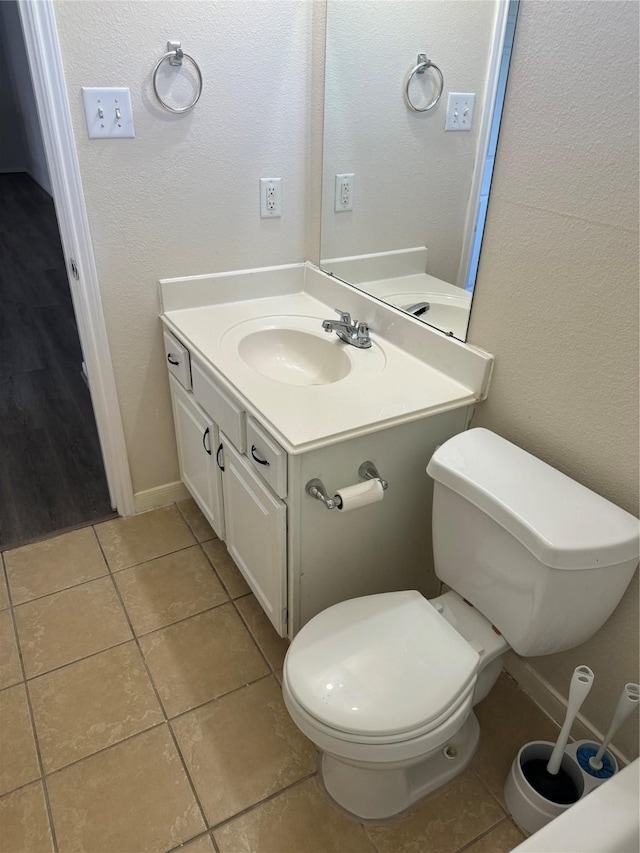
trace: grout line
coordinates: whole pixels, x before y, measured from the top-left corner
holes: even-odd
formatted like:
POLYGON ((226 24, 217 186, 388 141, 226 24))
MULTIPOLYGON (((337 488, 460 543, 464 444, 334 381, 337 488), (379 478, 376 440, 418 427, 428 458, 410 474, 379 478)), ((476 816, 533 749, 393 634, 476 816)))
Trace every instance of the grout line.
POLYGON ((286 792, 300 785, 317 776, 317 768, 314 772, 306 775, 257 802, 216 824, 211 825, 210 828, 213 838, 213 832, 217 830, 255 810, 265 804, 275 799, 286 792))
POLYGON ((271 671, 251 681, 242 684, 226 692, 210 698, 202 702, 172 716, 167 716, 167 721, 171 723, 197 710, 204 708, 205 706, 218 701, 257 683, 272 677, 274 675, 271 671))
POLYGON ((10 606, 10 614, 12 621, 16 644, 18 652, 29 716, 37 761, 39 769, 46 809, 52 841, 53 849, 57 853, 58 849, 57 839, 49 795, 44 772, 44 767, 38 737, 32 703, 30 694, 26 680, 26 675, 21 645, 10 589, 8 583, 8 577, 4 577, 7 582, 7 594, 10 606))
POLYGON ((496 794, 492 790, 479 773, 472 767, 468 768, 484 789, 495 802, 503 813, 507 816, 509 815, 505 805, 500 800, 496 794))
POLYGON ((35 601, 40 601, 53 595, 55 595, 74 589, 105 577, 109 577, 110 573, 107 566, 105 565, 106 570, 104 574, 97 575, 91 578, 83 580, 49 592, 18 602, 13 605, 16 609, 35 601))
POLYGON ((169 721, 166 709, 154 680, 150 669, 132 625, 130 617, 123 600, 114 577, 112 575, 111 579, 131 630, 146 674, 153 690, 162 713, 164 716, 164 724, 166 725, 180 761, 195 802, 200 812, 204 827, 208 826, 206 815, 187 766, 186 762, 169 721))
POLYGON ((194 528, 194 525, 191 524, 187 516, 180 506, 183 501, 174 503, 183 519, 200 545, 204 542, 207 542, 219 538, 211 526, 193 498, 191 498, 196 504, 197 511, 201 513, 204 520, 211 530, 212 536, 204 540, 200 540, 194 528))
POLYGON ((85 661, 112 649, 122 646, 132 641, 135 638, 131 637, 130 638, 112 645, 55 667, 46 671, 25 677, 24 682, 27 684, 35 680, 43 677, 51 673, 59 671, 82 661, 85 661))
POLYGON ((506 823, 510 822, 510 821, 507 815, 490 827, 470 840, 460 848, 456 848, 455 853, 463 853, 463 851, 467 850, 480 840, 486 837, 496 829, 506 823))
POLYGON ((118 518, 118 514, 115 510, 112 514, 95 519, 91 519, 74 525, 53 530, 49 532, 37 535, 30 539, 22 540, 6 545, 0 545, 0 552, 5 553, 15 550, 73 532, 118 518))
POLYGON ((236 600, 233 600, 232 603, 237 614, 259 652, 268 669, 270 674, 274 674, 274 670, 266 654, 245 619, 244 619, 240 610, 236 604, 236 600))

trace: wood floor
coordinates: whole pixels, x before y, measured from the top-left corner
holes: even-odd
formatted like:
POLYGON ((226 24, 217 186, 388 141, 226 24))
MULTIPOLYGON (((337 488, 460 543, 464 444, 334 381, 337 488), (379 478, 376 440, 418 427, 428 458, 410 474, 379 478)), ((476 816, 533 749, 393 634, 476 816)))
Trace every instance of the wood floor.
POLYGON ((112 515, 104 469, 89 393, 81 374, 82 356, 52 199, 27 174, 0 174, 0 547, 4 548, 112 515))

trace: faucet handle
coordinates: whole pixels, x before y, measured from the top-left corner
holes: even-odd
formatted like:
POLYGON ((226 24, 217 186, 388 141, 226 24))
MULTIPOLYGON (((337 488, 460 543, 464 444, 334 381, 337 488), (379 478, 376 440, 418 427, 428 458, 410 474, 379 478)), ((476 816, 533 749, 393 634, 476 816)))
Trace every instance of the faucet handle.
POLYGON ((340 309, 335 308, 335 311, 339 314, 340 318, 340 322, 347 323, 345 324, 351 325, 351 316, 349 312, 344 312, 340 309))

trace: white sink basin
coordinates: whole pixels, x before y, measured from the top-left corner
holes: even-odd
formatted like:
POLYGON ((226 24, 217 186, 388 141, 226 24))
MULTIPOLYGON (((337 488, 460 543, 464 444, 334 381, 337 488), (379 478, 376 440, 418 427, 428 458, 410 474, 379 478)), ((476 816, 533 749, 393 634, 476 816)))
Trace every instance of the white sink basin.
POLYGON ((336 382, 348 375, 351 369, 351 362, 343 349, 338 349, 332 341, 307 332, 294 329, 269 328, 250 333, 239 342, 238 353, 247 364, 259 373, 268 378, 291 385, 324 385, 336 382))
POLYGON ((235 352, 242 363, 265 378, 288 385, 299 386, 321 386, 336 383, 351 375, 360 376, 364 373, 379 373, 384 369, 386 362, 385 354, 375 342, 371 348, 361 350, 340 341, 336 335, 323 332, 321 318, 303 315, 270 315, 241 322, 230 328, 222 337, 221 344, 226 351, 235 352))

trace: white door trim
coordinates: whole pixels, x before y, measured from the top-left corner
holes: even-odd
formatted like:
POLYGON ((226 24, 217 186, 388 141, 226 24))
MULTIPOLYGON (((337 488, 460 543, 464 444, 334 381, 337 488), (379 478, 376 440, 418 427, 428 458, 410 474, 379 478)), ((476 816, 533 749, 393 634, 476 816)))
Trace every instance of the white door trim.
POLYGON ((134 499, 123 427, 99 289, 98 279, 84 198, 52 0, 17 0, 20 14, 51 182, 80 340, 86 365, 92 401, 112 505, 124 516, 134 514, 134 499), (79 281, 70 272, 70 258, 75 259, 79 275, 79 281))
POLYGON ((457 284, 464 289, 469 270, 475 235, 485 163, 488 153, 501 68, 503 59, 504 42, 509 10, 509 0, 499 0, 496 10, 490 56, 484 93, 481 124, 479 130, 469 200, 466 214, 463 241, 457 279, 457 284))

